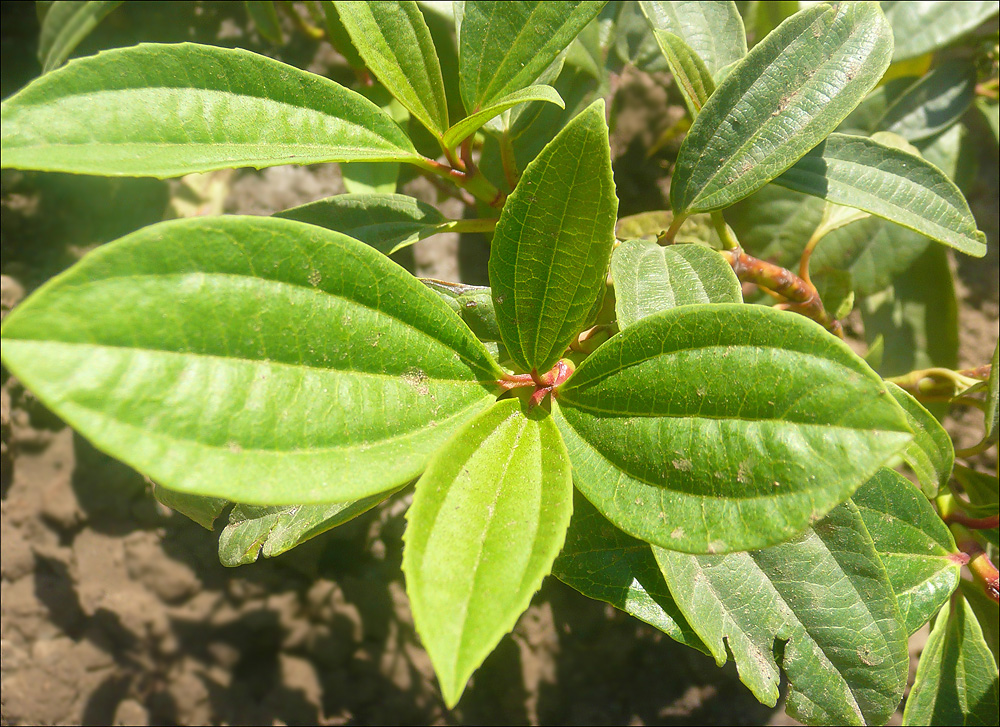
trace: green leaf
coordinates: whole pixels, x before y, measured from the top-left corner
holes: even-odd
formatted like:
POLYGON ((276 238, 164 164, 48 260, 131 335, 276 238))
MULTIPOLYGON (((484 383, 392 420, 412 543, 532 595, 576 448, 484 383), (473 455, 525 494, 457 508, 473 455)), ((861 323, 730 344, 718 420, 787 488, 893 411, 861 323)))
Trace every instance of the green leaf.
POLYGON ((994 353, 992 359, 986 399, 986 407, 984 411, 984 442, 996 444, 1000 433, 1000 387, 1000 344, 995 344, 994 353))
POLYGON ((219 536, 219 561, 228 568, 255 562, 261 554, 268 558, 277 556, 366 512, 387 498, 392 493, 381 493, 355 501, 329 504, 266 507, 238 504, 231 511, 228 523, 219 536))
POLYGON ((703 107, 715 90, 715 83, 711 74, 699 56, 679 37, 671 33, 653 28, 653 34, 667 62, 675 82, 683 97, 692 119, 697 117, 703 107))
POLYGON ((967 110, 975 98, 976 70, 974 65, 967 61, 952 61, 935 68, 908 88, 886 111, 875 128, 895 133, 911 142, 928 138, 944 130, 956 122, 967 110))
POLYGON ((273 44, 283 44, 284 40, 274 1, 270 0, 245 0, 245 6, 249 16, 261 37, 273 44))
POLYGON ((946 252, 941 246, 929 246, 904 273, 896 278, 888 290, 865 299, 860 303, 866 339, 870 345, 880 335, 884 340, 884 355, 877 372, 886 377, 904 374, 914 370, 933 367, 956 368, 958 358, 958 306, 946 252))
POLYGON ((986 642, 978 620, 965 598, 956 598, 938 618, 923 650, 918 667, 915 682, 906 704, 903 720, 903 725, 996 725, 1000 700, 998 696, 998 670, 997 663, 986 642))
POLYGON ((640 5, 653 30, 666 32, 683 41, 700 59, 711 77, 724 67, 742 59, 747 54, 747 44, 743 21, 734 2, 703 2, 687 0, 676 2, 665 2, 661 0, 643 0, 640 5))
POLYGON ((432 661, 447 705, 452 708, 458 701, 469 678, 529 604, 562 547, 572 512, 572 481, 567 454, 550 416, 537 406, 529 416, 522 413, 519 399, 502 400, 463 427, 436 455, 418 484, 407 519, 403 565, 415 626, 432 661))
POLYGON ((494 399, 492 381, 503 375, 481 344, 432 291, 367 245, 312 225, 269 217, 190 218, 151 226, 95 250, 72 269, 43 286, 3 321, 3 363, 51 409, 100 448, 170 489, 259 505, 304 504, 353 500, 397 488, 419 475, 437 446, 494 399))
POLYGON ((487 122, 507 110, 520 104, 533 101, 540 101, 554 104, 560 108, 565 108, 565 104, 562 98, 556 90, 550 86, 544 85, 535 85, 514 92, 493 102, 486 108, 470 115, 457 123, 445 133, 443 143, 446 148, 453 148, 459 144, 467 137, 483 126, 487 122))
POLYGON ((617 208, 603 100, 598 100, 572 120, 527 167, 518 184, 504 206, 494 234, 489 264, 489 274, 503 341, 514 361, 526 370, 548 371, 561 357, 565 349, 588 322, 587 318, 604 288, 613 242, 617 208))
POLYGON ((853 309, 855 297, 852 278, 849 272, 840 270, 821 270, 811 276, 811 282, 816 288, 824 307, 834 319, 839 320, 847 317, 853 309))
POLYGON ((916 475, 923 493, 928 498, 936 497, 940 489, 946 489, 954 464, 954 448, 951 438, 935 417, 907 392, 891 382, 887 382, 887 388, 906 413, 908 423, 915 435, 914 440, 900 453, 903 459, 916 475))
POLYGON ((797 13, 752 49, 716 90, 695 121, 681 146, 670 190, 671 206, 675 214, 714 210, 725 207, 749 195, 786 170, 813 147, 824 139, 877 83, 888 64, 892 45, 891 32, 879 7, 871 2, 833 5, 820 4, 797 13))
POLYGON ((690 552, 724 552, 764 547, 790 538, 827 513, 873 475, 881 464, 912 438, 903 413, 876 376, 844 343, 803 317, 761 306, 715 304, 682 306, 644 318, 615 336, 584 361, 558 392, 558 423, 573 462, 575 485, 612 523, 631 535, 660 546, 690 552))
POLYGON ((845 206, 858 208, 913 230, 974 257, 983 257, 986 253, 986 235, 977 229, 976 222, 961 192, 943 172, 917 155, 880 142, 893 140, 880 134, 872 138, 841 134, 833 134, 775 180, 777 184, 845 206))
POLYGON ((466 109, 470 114, 480 111, 515 92, 530 86, 601 10, 604 2, 515 2, 503 1, 469 3, 465 5, 459 40, 460 78, 461 95, 466 109))
POLYGON ((341 164, 341 172, 343 181, 348 193, 354 195, 391 195, 395 193, 398 182, 400 168, 398 163, 358 162, 348 164, 341 164))
POLYGON ((122 4, 121 1, 89 0, 85 2, 57 0, 51 3, 41 22, 41 29, 39 37, 38 57, 44 74, 61 66, 77 46, 105 17, 122 4))
POLYGON ((616 528, 577 492, 573 501, 573 514, 562 550, 553 565, 552 574, 587 597, 608 603, 622 611, 655 627, 679 642, 707 654, 707 649, 690 627, 673 600, 648 543, 632 538, 616 528))
POLYGON ((999 11, 996 0, 953 2, 946 0, 903 0, 886 4, 886 16, 892 27, 895 43, 893 61, 899 61, 919 56, 942 48, 974 29, 999 11))
MULTIPOLYGON (((673 214, 668 210, 639 213, 620 218, 616 224, 615 236, 623 241, 634 239, 655 240, 671 226, 673 214)), ((716 249, 721 249, 722 244, 709 214, 696 214, 686 218, 678 230, 674 239, 674 243, 700 243, 716 249)))
POLYGON ((143 44, 77 60, 35 81, 2 103, 2 167, 116 176, 150 176, 162 178, 235 167, 261 168, 281 164, 306 164, 336 161, 412 161, 419 158, 408 138, 389 116, 358 94, 321 77, 246 51, 189 44, 167 45, 143 44))
POLYGON ((978 98, 975 104, 982 114, 992 132, 994 142, 1000 144, 1000 103, 993 101, 992 102, 985 98, 978 98))
POLYGON ((474 286, 422 278, 422 282, 441 296, 453 311, 457 313, 481 341, 501 341, 501 335, 494 305, 491 288, 484 286, 474 286))
POLYGON ((959 589, 973 611, 979 624, 983 631, 984 638, 993 656, 995 662, 1000 661, 1000 622, 1000 605, 986 594, 980 584, 962 579, 960 582, 959 589))
POLYGON ((901 626, 897 605, 884 567, 856 507, 848 501, 790 541, 762 550, 718 556, 691 556, 654 547, 654 553, 680 610, 721 666, 732 652, 741 679, 761 702, 773 707, 778 697, 779 661, 789 680, 786 708, 789 715, 807 724, 885 724, 900 701, 907 677, 906 633, 901 626))
POLYGON ((345 59, 353 69, 364 69, 364 63, 354 46, 348 33, 333 2, 321 2, 326 22, 327 33, 333 46, 345 59))
POLYGON ((950 532, 926 497, 903 476, 887 468, 881 468, 877 474, 857 491, 852 498, 865 524, 888 574, 889 581, 895 594, 906 633, 913 634, 928 621, 948 599, 959 583, 961 567, 958 561, 950 557, 958 551, 950 532))
POLYGON ((178 492, 153 484, 153 497, 163 505, 184 515, 211 532, 216 520, 230 503, 228 499, 207 497, 178 492))
POLYGON ((402 0, 397 2, 334 2, 338 15, 360 56, 375 76, 405 108, 429 130, 440 138, 449 127, 447 103, 441 69, 430 32, 416 3, 402 0))
POLYGON ((617 321, 622 329, 651 314, 677 306, 701 303, 742 303, 740 282, 729 264, 715 251, 701 245, 681 244, 662 246, 653 241, 631 240, 620 245, 614 252, 611 265, 612 277, 615 283, 617 321))
POLYGON ((438 232, 440 227, 450 222, 435 207, 405 195, 391 194, 342 194, 279 212, 274 216, 304 222, 340 232, 370 245, 384 254, 390 254, 438 232))
MULTIPOLYGON (((987 517, 998 513, 998 500, 1000 500, 1000 482, 996 475, 991 475, 979 472, 957 464, 954 471, 954 478, 961 486, 968 498, 969 504, 964 505, 963 509, 970 515, 974 517, 987 517)), ((994 528, 978 530, 977 533, 995 548, 1000 548, 1000 529, 994 528)))

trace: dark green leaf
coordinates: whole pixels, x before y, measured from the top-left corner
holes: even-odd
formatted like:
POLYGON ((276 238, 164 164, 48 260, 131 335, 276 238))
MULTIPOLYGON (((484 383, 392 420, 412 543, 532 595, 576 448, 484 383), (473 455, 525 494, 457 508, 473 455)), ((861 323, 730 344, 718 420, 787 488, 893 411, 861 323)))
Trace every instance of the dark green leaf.
POLYGON ((725 207, 747 196, 782 173, 829 134, 876 84, 889 63, 892 44, 891 32, 879 7, 871 2, 813 6, 794 15, 750 51, 718 87, 694 123, 680 150, 670 192, 671 206, 675 213, 706 211, 725 207))
POLYGON ((912 438, 903 413, 874 373, 846 345, 806 318, 761 306, 716 304, 682 306, 644 318, 611 339, 585 360, 559 391, 557 420, 574 464, 574 483, 605 516, 626 533, 663 547, 691 552, 724 552, 768 546, 794 536, 848 497, 912 438))
POLYGON ((997 0, 968 0, 961 2, 946 0, 899 0, 885 4, 886 16, 892 27, 895 43, 893 60, 898 61, 919 56, 942 48, 974 29, 998 11, 997 0))
POLYGON ((504 206, 493 239, 488 269, 503 341, 516 364, 528 371, 536 369, 544 373, 557 362, 570 342, 582 331, 593 306, 603 291, 613 244, 617 207, 603 101, 597 101, 570 122, 528 166, 517 186, 504 206))
POLYGON ((572 512, 572 480, 568 458, 552 419, 539 407, 526 417, 518 399, 502 400, 463 427, 436 455, 418 484, 407 518, 403 567, 416 629, 432 661, 448 707, 455 706, 470 677, 526 608, 562 548, 572 512))
POLYGON ((353 45, 349 35, 341 20, 335 4, 331 2, 322 2, 327 32, 333 46, 345 59, 353 69, 364 69, 364 62, 353 45))
POLYGON ((518 2, 502 1, 469 3, 465 6, 460 31, 460 84, 462 99, 469 114, 480 111, 506 96, 532 85, 541 74, 601 10, 604 2, 518 2))
POLYGON ((993 656, 995 662, 1000 663, 1000 605, 986 594, 981 584, 972 581, 962 580, 959 585, 959 589, 976 616, 978 622, 983 631, 984 638, 993 656))
POLYGON ((173 491, 154 484, 153 491, 154 498, 163 505, 184 515, 203 527, 211 531, 216 520, 230 503, 227 499, 208 497, 173 491))
POLYGON ((892 139, 878 135, 873 139, 845 134, 833 134, 796 163, 793 167, 774 180, 777 184, 842 205, 857 208, 906 227, 975 257, 986 255, 986 241, 960 191, 943 172, 913 153, 882 143, 892 139))
POLYGON ((950 557, 958 551, 950 532, 926 497, 901 475, 883 467, 877 474, 857 491, 852 498, 862 517, 885 567, 899 606, 902 622, 907 634, 914 633, 929 620, 948 599, 959 583, 961 567, 958 560, 950 557))
POLYGON ((109 14, 121 4, 121 0, 112 1, 102 0, 73 1, 57 0, 50 4, 41 22, 41 29, 39 37, 38 57, 42 67, 42 74, 47 73, 62 65, 80 42, 109 14))
POLYGON ((230 513, 229 522, 220 535, 219 542, 219 559, 223 566, 231 567, 254 563, 262 553, 264 557, 275 557, 366 512, 387 498, 392 493, 381 493, 356 501, 316 505, 301 505, 266 507, 237 504, 230 513))
POLYGON ((4 167, 105 175, 166 177, 244 166, 259 168, 283 164, 306 164, 335 161, 410 161, 419 158, 408 138, 389 116, 358 94, 321 77, 246 51, 188 44, 170 45, 142 44, 75 61, 35 81, 2 103, 2 163, 4 167))
POLYGON ((1000 433, 1000 404, 998 400, 1000 396, 1000 346, 996 345, 992 359, 984 415, 984 442, 996 444, 1000 433))
POLYGON ((565 545, 554 563, 552 572, 558 579, 590 598, 606 602, 666 633, 679 642, 708 654, 707 649, 691 629, 675 604, 654 557, 649 544, 633 538, 614 527, 580 493, 574 493, 573 514, 567 533, 565 545))
POLYGON ((431 290, 367 245, 312 225, 269 217, 220 217, 181 220, 148 227, 94 251, 72 269, 41 288, 3 321, 3 362, 52 410, 103 449, 170 489, 260 505, 301 504, 355 500, 399 487, 420 474, 436 447, 494 399, 492 381, 503 375, 478 340, 431 290))
POLYGON ((484 286, 474 286, 422 278, 422 282, 441 296, 444 301, 462 318, 480 341, 501 341, 501 335, 494 305, 491 288, 484 286))
POLYGON ((338 15, 359 54, 373 74, 405 108, 429 130, 440 138, 449 127, 447 103, 441 69, 430 32, 416 2, 401 0, 397 2, 335 2, 338 15))
POLYGON ((831 269, 818 271, 811 276, 811 282, 816 288, 824 307, 834 319, 840 320, 847 317, 853 308, 855 297, 851 275, 848 271, 831 269))
POLYGON ((324 199, 277 213, 275 216, 304 222, 340 232, 370 245, 386 255, 439 232, 440 227, 449 222, 435 207, 408 196, 393 194, 344 194, 324 199))
POLYGON ((620 245, 613 254, 611 266, 616 295, 616 309, 618 324, 622 329, 651 314, 677 306, 700 303, 742 303, 740 282, 729 264, 715 251, 702 245, 692 244, 677 244, 664 247, 652 241, 632 240, 620 245))
POLYGON ((977 100, 976 105, 987 122, 993 135, 994 142, 1000 143, 1000 103, 983 98, 977 100))
POLYGON ((284 40, 275 5, 274 0, 245 0, 245 5, 249 16, 261 37, 271 43, 281 45, 284 40))
POLYGON ((935 417, 907 392, 890 382, 887 386, 890 392, 906 413, 908 424, 915 434, 914 439, 901 453, 903 459, 910 467, 916 475, 925 496, 929 498, 936 497, 940 489, 945 489, 951 476, 954 463, 954 447, 950 437, 935 417))
POLYGON ((883 130, 895 133, 912 142, 930 137, 949 127, 961 117, 973 102, 975 95, 976 67, 967 61, 953 61, 941 65, 913 84, 890 106, 872 131, 883 130))
POLYGON ((903 725, 996 725, 1000 706, 998 698, 998 672, 997 663, 984 638, 983 631, 972 609, 965 598, 957 598, 939 616, 923 650, 917 671, 915 682, 906 704, 903 725))
POLYGON ((667 2, 660 0, 643 0, 640 5, 652 28, 671 34, 685 43, 702 62, 711 77, 724 67, 742 59, 746 55, 747 46, 743 21, 734 2, 703 2, 687 0, 676 2, 667 2))
POLYGON ((692 556, 657 548, 653 549, 676 603, 721 666, 732 652, 742 680, 760 701, 773 706, 778 698, 778 661, 790 680, 786 709, 791 716, 808 724, 884 724, 901 699, 907 676, 906 638, 886 572, 857 509, 849 501, 834 509, 815 525, 788 542, 762 550, 718 556, 692 556))

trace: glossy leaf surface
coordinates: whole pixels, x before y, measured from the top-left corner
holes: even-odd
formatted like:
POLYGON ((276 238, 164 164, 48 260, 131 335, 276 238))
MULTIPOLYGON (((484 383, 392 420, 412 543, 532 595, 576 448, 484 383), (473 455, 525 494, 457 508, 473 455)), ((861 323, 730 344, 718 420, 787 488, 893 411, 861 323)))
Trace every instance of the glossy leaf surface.
POLYGON ((386 113, 358 94, 321 77, 247 51, 188 44, 169 45, 143 44, 77 60, 35 81, 2 103, 3 167, 104 175, 169 177, 234 167, 260 168, 282 164, 306 164, 335 161, 403 161, 418 158, 410 141, 386 113))
POLYGON ((861 209, 908 228, 972 256, 981 257, 986 254, 985 234, 977 229, 976 222, 961 192, 943 172, 914 154, 886 144, 876 139, 843 134, 832 134, 776 180, 777 184, 842 205, 861 209))
POLYGON ((609 522, 580 493, 575 493, 572 518, 566 536, 566 542, 553 566, 552 573, 560 580, 589 598, 606 602, 668 634, 674 640, 708 654, 707 649, 689 626, 671 596, 649 544, 628 536, 609 522))
POLYGON ((489 263, 489 275, 503 340, 514 361, 527 371, 547 372, 559 359, 568 345, 583 328, 604 287, 613 243, 617 208, 603 100, 589 106, 563 129, 526 168, 516 188, 504 206, 494 234, 489 263))
POLYGON ((679 38, 696 53, 712 77, 722 68, 743 58, 747 51, 747 44, 743 21, 734 2, 702 2, 686 0, 678 2, 667 2, 660 0, 645 0, 639 4, 654 31, 664 31, 679 38))
POLYGON ((405 195, 391 194, 343 194, 317 201, 279 212, 274 216, 304 222, 340 232, 370 245, 384 254, 389 254, 435 233, 441 225, 449 221, 433 206, 405 195))
POLYGON ((750 51, 719 86, 701 112, 681 146, 670 190, 671 206, 675 213, 706 211, 725 207, 747 196, 783 172, 830 133, 876 84, 890 61, 892 34, 878 6, 869 2, 834 5, 819 4, 795 14, 750 51))
POLYGON ((612 275, 615 285, 617 318, 619 327, 623 329, 643 318, 659 311, 683 305, 702 303, 742 303, 741 285, 730 265, 715 251, 702 245, 682 244, 663 246, 651 241, 631 240, 620 245, 612 255, 612 275))
POLYGON ((959 583, 961 566, 949 557, 958 550, 950 532, 926 497, 903 476, 890 469, 883 468, 855 493, 852 499, 858 509, 885 567, 900 610, 901 621, 907 634, 912 634, 927 622, 947 600, 959 583))
POLYGON ((906 414, 909 425, 915 435, 913 440, 900 454, 916 475, 925 496, 929 498, 936 497, 940 489, 946 489, 954 464, 954 448, 951 438, 935 417, 908 393, 891 382, 886 383, 887 388, 906 414))
POLYGON ((983 631, 974 613, 965 598, 958 598, 938 618, 922 652, 914 684, 906 704, 903 725, 996 725, 1000 701, 998 697, 998 670, 997 663, 984 638, 983 631))
POLYGON ((535 85, 514 92, 496 100, 482 110, 472 114, 458 122, 445 133, 443 142, 446 147, 453 148, 462 142, 465 138, 474 133, 487 122, 505 111, 521 104, 533 101, 541 101, 551 103, 565 109, 565 104, 557 91, 549 85, 535 85))
POLYGON ((504 0, 498 1, 469 3, 465 5, 460 29, 460 85, 462 99, 469 114, 480 111, 500 99, 533 84, 542 73, 602 9, 604 2, 517 2, 504 0))
POLYGON ((120 0, 88 0, 84 2, 60 0, 51 3, 42 22, 38 42, 38 58, 42 65, 42 74, 47 73, 62 65, 77 46, 105 17, 122 4, 120 0))
POLYGON ((902 412, 873 372, 840 341, 802 317, 759 306, 716 304, 682 306, 642 319, 611 339, 585 360, 559 391, 557 420, 573 461, 575 485, 605 516, 625 532, 662 547, 692 552, 724 552, 764 547, 792 537, 848 497, 912 437, 902 412))
POLYGON ((886 4, 886 16, 892 26, 895 42, 893 61, 899 61, 915 57, 940 49, 974 29, 998 11, 998 4, 992 0, 973 0, 962 2, 951 2, 947 0, 899 0, 886 4))
POLYGON ((899 621, 899 613, 887 575, 857 509, 849 502, 837 507, 815 525, 788 542, 762 550, 718 556, 691 556, 654 547, 654 552, 678 606, 721 665, 732 652, 742 681, 765 704, 774 705, 778 697, 778 654, 790 685, 785 708, 791 716, 807 724, 884 724, 899 703, 907 677, 906 634, 899 621))
POLYGON ((886 109, 885 113, 872 130, 882 130, 892 132, 912 142, 928 138, 950 126, 962 116, 975 99, 976 69, 971 62, 952 61, 939 66, 917 81, 886 109))
POLYGON ((525 416, 517 399, 502 400, 468 424, 440 450, 417 485, 413 504, 408 512, 403 565, 415 625, 434 666, 447 704, 452 707, 459 699, 469 678, 527 607, 563 545, 572 510, 572 482, 569 462, 552 419, 538 407, 533 415, 525 416))
POLYGON ((447 103, 441 69, 430 32, 416 2, 404 1, 395 2, 335 2, 337 13, 360 56, 375 76, 403 106, 429 130, 441 137, 449 126, 447 103))
POLYGON ((435 449, 461 425, 493 400, 491 381, 502 375, 478 340, 431 290, 367 245, 315 226, 268 217, 193 218, 151 226, 96 250, 76 266, 43 287, 4 320, 2 360, 50 408, 100 448, 170 489, 262 505, 352 501, 401 486, 420 474, 435 449))
POLYGON ((237 504, 230 513, 229 521, 219 537, 219 559, 224 566, 231 567, 253 563, 262 555, 268 558, 277 556, 362 514, 386 499, 388 493, 381 493, 360 500, 338 503, 314 505, 298 505, 265 507, 237 504))

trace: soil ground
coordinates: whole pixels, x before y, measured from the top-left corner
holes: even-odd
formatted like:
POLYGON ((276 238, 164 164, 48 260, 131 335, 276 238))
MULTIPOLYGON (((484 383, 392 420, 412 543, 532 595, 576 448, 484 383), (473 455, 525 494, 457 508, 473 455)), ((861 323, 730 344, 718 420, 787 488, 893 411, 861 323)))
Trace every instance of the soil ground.
MULTIPOLYGON (((456 711, 444 709, 425 653, 414 634, 399 568, 405 496, 278 558, 231 570, 217 563, 215 534, 156 504, 143 477, 97 451, 51 414, 5 370, 0 391, 3 428, 0 579, 3 724, 387 724, 788 724, 780 706, 765 708, 739 683, 734 666, 721 667, 654 630, 549 578, 515 629, 486 661, 456 711)), ((27 293, 98 244, 160 219, 176 185, 148 180, 114 180, 4 172, 2 179, 2 303, 4 314, 27 293)), ((994 166, 972 200, 981 225, 990 235, 990 261, 963 261, 958 266, 963 366, 988 362, 997 334, 997 183, 994 166)), ((672 103, 655 79, 637 76, 619 88, 620 115, 614 141, 619 189, 661 200, 667 189, 654 163, 636 156, 666 125, 672 103)), ((238 172, 223 206, 227 212, 264 214, 344 191, 336 166, 238 172)), ((420 275, 475 282, 482 269, 468 263, 473 243, 450 235, 423 242, 400 260, 420 275)), ((4 97, 32 77, 18 54, 33 54, 31 20, 3 3, 4 97)), ((949 424, 960 442, 982 426, 970 413, 949 424)), ((406 191, 430 200, 434 190, 414 181, 406 191)), ((303 67, 323 63, 319 50, 305 48, 303 67)), ((216 27, 242 32, 220 15, 216 27)), ((923 644, 919 634, 911 646, 915 656, 923 644)))

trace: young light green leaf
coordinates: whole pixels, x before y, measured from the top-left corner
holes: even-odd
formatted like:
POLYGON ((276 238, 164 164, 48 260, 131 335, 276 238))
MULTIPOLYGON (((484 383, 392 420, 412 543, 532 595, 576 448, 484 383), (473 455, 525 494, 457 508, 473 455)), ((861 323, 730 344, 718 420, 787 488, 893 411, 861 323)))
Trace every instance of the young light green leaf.
POLYGON ((567 532, 565 545, 553 565, 552 574, 564 583, 590 598, 608 603, 664 632, 677 641, 707 654, 707 649, 684 619, 672 598, 648 543, 632 538, 616 528, 577 492, 573 501, 573 515, 567 532))
POLYGON ((231 502, 223 498, 207 497, 174 491, 154 484, 153 489, 153 497, 163 505, 182 514, 211 532, 216 520, 231 502))
POLYGON ((895 43, 893 62, 916 57, 940 49, 969 32, 999 11, 996 0, 969 0, 962 2, 952 2, 948 0, 900 0, 886 4, 886 16, 892 27, 895 43))
POLYGON ((666 31, 653 28, 652 32, 667 62, 674 80, 684 99, 692 119, 696 118, 715 89, 715 83, 711 74, 699 56, 678 36, 666 31))
POLYGON ((490 120, 507 110, 520 104, 532 101, 539 101, 551 103, 561 108, 565 108, 565 104, 562 98, 556 90, 550 86, 544 85, 535 85, 514 92, 495 101, 482 110, 472 114, 458 122, 445 133, 443 141, 445 147, 453 148, 459 144, 467 137, 472 134, 490 120))
POLYGON ((3 323, 3 361, 45 404, 97 446, 170 489, 261 505, 343 502, 394 489, 418 476, 433 453, 455 430, 494 400, 492 381, 503 375, 478 340, 431 290, 369 246, 313 225, 270 217, 220 217, 179 220, 148 227, 98 249, 24 301, 3 323))
POLYGON ((220 534, 218 551, 220 563, 228 568, 255 562, 261 554, 268 558, 277 556, 366 512, 387 498, 392 493, 381 493, 354 501, 315 505, 300 505, 265 507, 237 504, 230 513, 229 522, 220 534))
POLYGON ((41 29, 39 37, 38 57, 42 67, 42 74, 47 73, 61 66, 77 46, 105 17, 122 4, 120 0, 89 0, 85 2, 58 0, 51 3, 45 15, 41 20, 41 29))
POLYGON ((609 340, 579 366, 574 375, 558 390, 558 423, 573 462, 575 485, 612 523, 631 535, 666 548, 703 554, 765 547, 790 538, 827 513, 873 475, 881 464, 912 438, 903 413, 877 377, 845 344, 803 317, 760 306, 713 304, 681 306, 644 318, 609 340))
POLYGON ((939 66, 917 81, 889 106, 872 131, 881 130, 892 132, 911 142, 928 138, 948 128, 962 116, 975 99, 976 68, 970 61, 952 61, 939 66))
POLYGON ((416 487, 413 504, 407 514, 403 567, 415 625, 432 661, 447 705, 452 708, 459 700, 469 678, 504 635, 511 630, 548 573, 563 544, 572 511, 572 481, 569 460, 551 417, 538 406, 530 415, 523 414, 519 399, 503 400, 467 424, 436 455, 416 487))
POLYGON ((959 583, 961 568, 959 560, 950 557, 958 552, 952 535, 926 497, 903 476, 887 468, 883 468, 855 493, 852 499, 857 507, 885 567, 900 610, 901 621, 907 634, 914 633, 929 620, 948 599, 959 583))
POLYGON ((603 100, 597 101, 572 120, 527 167, 518 184, 504 206, 493 239, 489 265, 489 274, 503 341, 514 361, 527 371, 547 372, 559 359, 570 342, 583 330, 594 304, 602 293, 614 240, 614 230, 617 208, 603 100))
POLYGON ((1000 700, 998 696, 998 670, 997 663, 984 638, 983 631, 973 611, 963 596, 951 602, 949 606, 938 618, 924 648, 918 667, 915 682, 906 704, 903 720, 903 725, 996 725, 1000 700))
POLYGON ((935 417, 907 392, 891 382, 887 382, 887 388, 906 413, 908 423, 915 435, 913 441, 901 452, 901 456, 917 477, 922 491, 927 498, 935 498, 941 488, 946 488, 954 465, 954 448, 951 438, 935 417))
POLYGON ((605 2, 514 2, 498 1, 469 3, 464 7, 459 44, 461 95, 467 111, 471 114, 482 110, 514 92, 530 86, 583 29, 603 8, 605 2))
POLYGON ((986 255, 986 237, 977 227, 976 222, 961 192, 944 173, 917 155, 883 142, 894 143, 894 139, 882 132, 871 138, 833 133, 774 181, 779 185, 841 205, 858 208, 913 230, 974 257, 986 255))
POLYGON ((401 0, 397 2, 334 2, 338 15, 359 54, 373 74, 408 111, 436 136, 441 137, 449 126, 447 103, 441 69, 430 32, 416 2, 401 0))
POLYGON ((938 366, 948 368, 956 368, 958 356, 958 306, 951 272, 944 247, 933 245, 928 247, 906 271, 895 279, 891 287, 885 291, 862 300, 860 305, 866 338, 870 345, 879 335, 884 339, 884 353, 878 372, 883 376, 901 375, 914 370, 938 366))
POLYGON ((248 14, 260 36, 269 42, 279 45, 283 43, 284 39, 274 0, 245 0, 245 5, 248 14))
POLYGON ((639 4, 655 33, 661 31, 671 34, 684 42, 702 62, 711 77, 724 67, 741 59, 747 54, 747 43, 743 21, 734 2, 704 2, 685 0, 678 2, 667 2, 660 0, 644 0, 639 4))
POLYGON ((463 320, 480 340, 500 342, 501 335, 490 288, 485 286, 474 286, 429 279, 421 279, 423 283, 436 292, 463 320))
POLYGON ((436 233, 441 226, 449 222, 434 206, 405 195, 391 194, 344 194, 324 199, 279 212, 274 216, 304 222, 340 232, 370 245, 384 254, 389 254, 436 233))
POLYGON ((907 679, 906 638, 888 576, 856 507, 848 500, 792 540, 763 550, 718 556, 693 556, 654 547, 653 551, 677 605, 721 666, 732 652, 741 679, 761 702, 773 706, 778 698, 779 662, 790 680, 786 708, 789 715, 807 724, 885 724, 899 703, 907 679))
POLYGON ((749 195, 793 165, 805 153, 825 138, 877 83, 888 64, 892 45, 891 31, 878 5, 871 2, 833 5, 819 4, 795 14, 759 43, 723 81, 702 110, 682 144, 670 190, 671 206, 675 214, 706 211, 725 207, 749 195))
POLYGON ((616 312, 619 327, 623 329, 643 318, 659 311, 682 305, 701 303, 742 303, 740 282, 730 266, 717 252, 702 245, 682 244, 662 246, 653 241, 631 240, 620 245, 612 255, 611 269, 616 291, 616 312))
POLYGON ((189 44, 168 45, 142 44, 80 59, 35 81, 2 103, 2 167, 116 176, 150 176, 162 178, 234 167, 255 167, 340 161, 412 161, 419 158, 407 136, 388 115, 362 96, 322 77, 246 51, 189 44))
POLYGON ((400 167, 399 163, 355 162, 350 164, 342 164, 340 168, 344 185, 348 193, 354 195, 391 195, 395 193, 398 182, 400 167))

